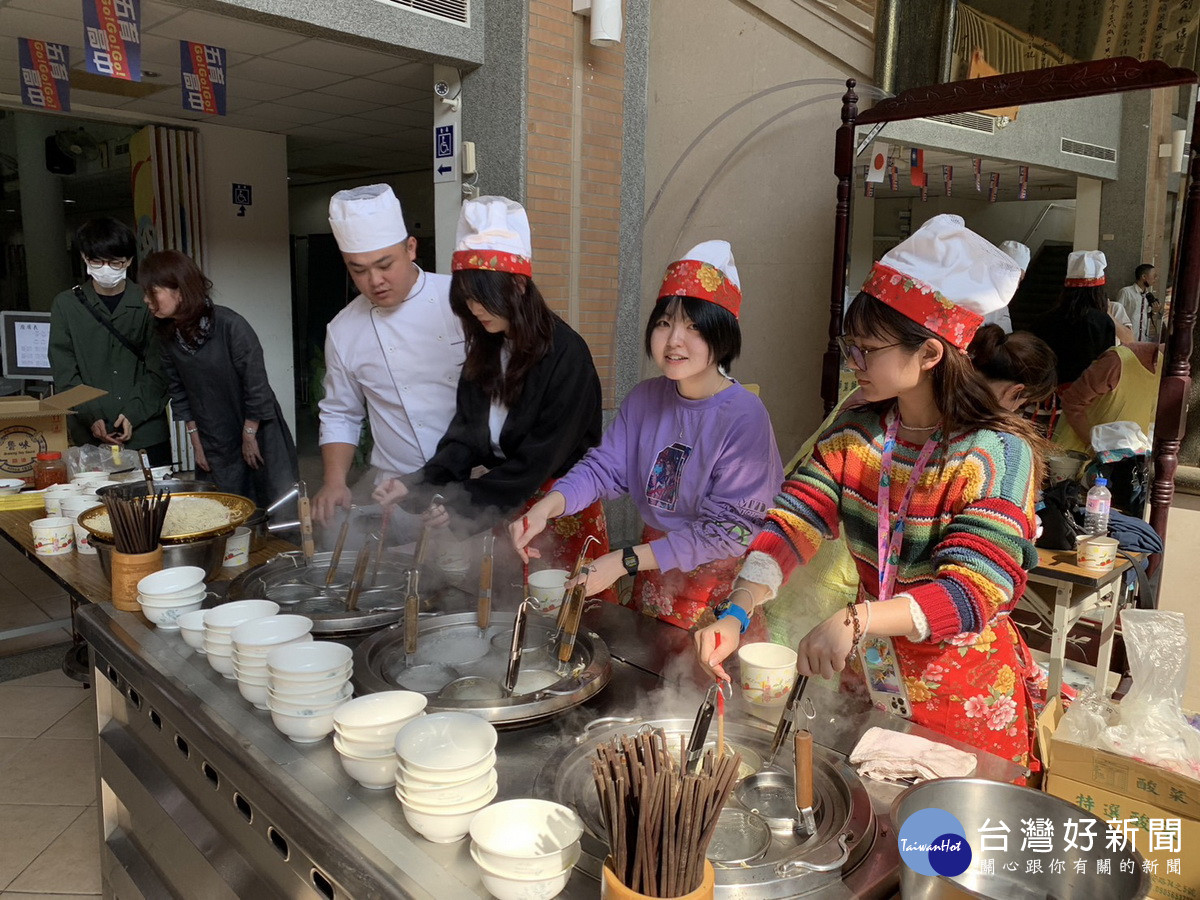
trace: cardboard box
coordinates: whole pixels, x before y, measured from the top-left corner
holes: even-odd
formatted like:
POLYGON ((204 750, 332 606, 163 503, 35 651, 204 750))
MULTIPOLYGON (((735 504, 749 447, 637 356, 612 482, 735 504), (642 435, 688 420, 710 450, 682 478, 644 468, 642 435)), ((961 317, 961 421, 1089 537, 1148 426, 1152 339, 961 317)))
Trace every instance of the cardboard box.
POLYGON ((1048 774, 1043 784, 1046 792, 1075 804, 1106 820, 1132 820, 1136 846, 1151 867, 1152 890, 1150 896, 1162 900, 1200 900, 1200 781, 1120 755, 1067 742, 1054 734, 1064 711, 1056 697, 1038 719, 1038 739, 1048 774), (1178 821, 1178 840, 1170 834, 1178 821))
POLYGON ((20 477, 32 483, 33 463, 37 453, 48 451, 66 451, 68 444, 66 418, 77 405, 105 395, 106 391, 81 385, 42 399, 25 396, 0 397, 0 477, 20 477))

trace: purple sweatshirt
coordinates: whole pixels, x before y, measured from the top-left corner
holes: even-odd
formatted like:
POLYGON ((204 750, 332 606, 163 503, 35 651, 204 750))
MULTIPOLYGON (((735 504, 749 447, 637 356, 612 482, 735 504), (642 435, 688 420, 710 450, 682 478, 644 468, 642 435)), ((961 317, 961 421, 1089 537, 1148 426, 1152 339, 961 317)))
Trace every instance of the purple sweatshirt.
POLYGON ((689 571, 704 563, 743 555, 751 540, 759 532, 784 475, 767 410, 759 399, 738 383, 703 401, 681 398, 672 380, 660 377, 638 383, 622 404, 615 419, 600 441, 554 486, 566 499, 565 514, 576 513, 597 499, 612 499, 629 493, 646 524, 667 534, 650 544, 661 570, 689 571))

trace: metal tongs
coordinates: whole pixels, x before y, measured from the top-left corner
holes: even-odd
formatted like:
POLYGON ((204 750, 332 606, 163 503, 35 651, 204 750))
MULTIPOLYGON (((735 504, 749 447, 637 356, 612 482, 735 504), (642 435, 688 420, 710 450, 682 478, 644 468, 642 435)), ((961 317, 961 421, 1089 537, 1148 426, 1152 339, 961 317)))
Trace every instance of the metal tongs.
POLYGON ((599 543, 599 539, 593 535, 589 535, 584 541, 571 576, 576 582, 564 600, 559 612, 555 641, 558 645, 557 656, 558 661, 557 673, 560 677, 568 675, 585 602, 587 579, 582 576, 587 551, 592 543, 599 543))
POLYGON ((347 511, 344 521, 338 535, 331 559, 325 582, 326 587, 332 587, 334 583, 352 520, 357 507, 352 504, 347 511))
POLYGON ((722 694, 727 701, 732 695, 732 688, 729 682, 719 681, 709 687, 698 710, 686 749, 684 774, 698 774, 699 768, 711 723, 716 707, 718 693, 722 694))
POLYGON ((153 494, 154 488, 154 481, 148 455, 145 450, 138 450, 140 464, 143 472, 144 479, 148 487, 150 494, 153 494))
POLYGON ((505 696, 511 696, 517 681, 522 655, 528 613, 531 608, 535 608, 531 600, 526 598, 519 604, 514 621, 514 625, 507 666, 503 687, 505 696))
MULTIPOLYGON (((359 551, 356 561, 351 582, 348 591, 345 605, 348 612, 357 612, 359 596, 363 588, 367 567, 373 547, 372 542, 368 540, 359 551)), ((379 553, 382 554, 382 547, 378 547, 379 553)))
POLYGON ((806 688, 808 680, 807 676, 797 675, 796 680, 785 702, 784 708, 774 734, 771 745, 769 756, 764 767, 771 766, 780 748, 794 726, 796 707, 804 704, 804 715, 809 719, 815 718, 816 712, 811 700, 803 701, 803 694, 806 688))
MULTIPOLYGON (((418 569, 424 564, 428 551, 428 547, 431 535, 431 528, 427 524, 423 524, 419 539, 416 546, 414 561, 414 567, 418 569)), ((430 510, 435 506, 444 504, 445 498, 439 494, 434 494, 428 508, 430 510)))

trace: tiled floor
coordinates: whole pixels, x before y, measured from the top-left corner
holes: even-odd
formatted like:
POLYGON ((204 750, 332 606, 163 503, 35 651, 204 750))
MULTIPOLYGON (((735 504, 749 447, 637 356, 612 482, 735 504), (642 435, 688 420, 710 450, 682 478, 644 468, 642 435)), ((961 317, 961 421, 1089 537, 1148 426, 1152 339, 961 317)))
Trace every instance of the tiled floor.
POLYGON ((101 889, 98 816, 95 781, 95 713, 91 692, 57 671, 0 683, 0 900, 20 897, 41 900, 99 896, 101 889))
MULTIPOLYGON (((35 565, 5 540, 0 539, 0 632, 70 618, 70 606, 66 592, 37 569, 35 565)), ((0 657, 70 641, 70 629, 56 628, 21 637, 0 640, 0 657)))

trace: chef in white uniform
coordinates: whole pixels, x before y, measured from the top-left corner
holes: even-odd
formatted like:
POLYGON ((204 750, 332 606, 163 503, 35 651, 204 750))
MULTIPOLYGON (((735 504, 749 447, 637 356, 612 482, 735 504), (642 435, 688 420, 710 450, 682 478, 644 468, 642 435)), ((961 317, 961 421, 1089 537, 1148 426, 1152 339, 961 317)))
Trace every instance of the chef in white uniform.
POLYGON ((349 507, 352 495, 348 480, 364 417, 369 416, 374 445, 371 458, 373 470, 362 479, 364 499, 378 481, 418 470, 432 456, 455 411, 456 387, 465 356, 464 331, 449 305, 450 276, 424 272, 416 263, 416 239, 408 235, 399 202, 388 185, 376 184, 338 192, 330 200, 329 221, 352 280, 361 293, 332 320, 327 328, 324 398, 320 403, 320 440, 325 482, 314 500, 313 512, 317 522, 331 522, 338 506, 349 507))

